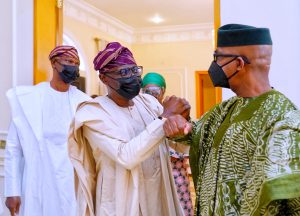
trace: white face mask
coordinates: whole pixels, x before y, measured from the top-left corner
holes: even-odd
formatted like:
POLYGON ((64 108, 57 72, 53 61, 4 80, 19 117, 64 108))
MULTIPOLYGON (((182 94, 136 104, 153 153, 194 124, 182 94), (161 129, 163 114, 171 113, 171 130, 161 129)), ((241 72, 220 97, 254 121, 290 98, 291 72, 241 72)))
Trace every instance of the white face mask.
POLYGON ((158 99, 160 96, 162 92, 162 89, 160 87, 156 86, 148 86, 150 87, 146 87, 143 89, 143 93, 149 94, 153 96, 158 99))

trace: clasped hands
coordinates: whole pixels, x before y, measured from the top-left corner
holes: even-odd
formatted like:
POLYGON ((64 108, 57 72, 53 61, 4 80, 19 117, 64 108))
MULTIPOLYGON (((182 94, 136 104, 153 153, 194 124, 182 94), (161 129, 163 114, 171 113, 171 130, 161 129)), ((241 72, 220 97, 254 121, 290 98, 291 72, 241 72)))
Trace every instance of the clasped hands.
POLYGON ((175 137, 186 135, 191 132, 192 128, 192 124, 187 121, 190 117, 190 107, 191 109, 189 102, 182 98, 179 98, 175 96, 170 96, 172 97, 166 97, 166 98, 163 102, 163 104, 164 110, 160 117, 166 118, 166 120, 163 126, 166 137, 172 138, 175 137))

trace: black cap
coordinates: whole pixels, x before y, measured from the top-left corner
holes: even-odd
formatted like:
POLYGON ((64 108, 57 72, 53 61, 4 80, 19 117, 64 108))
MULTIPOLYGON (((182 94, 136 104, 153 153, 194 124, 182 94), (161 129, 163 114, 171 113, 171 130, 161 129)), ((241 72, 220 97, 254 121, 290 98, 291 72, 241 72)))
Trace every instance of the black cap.
POLYGON ((267 28, 259 28, 251 26, 239 24, 226 24, 228 25, 221 26, 218 30, 218 36, 217 47, 243 46, 252 45, 272 45, 272 41, 269 29, 267 28))

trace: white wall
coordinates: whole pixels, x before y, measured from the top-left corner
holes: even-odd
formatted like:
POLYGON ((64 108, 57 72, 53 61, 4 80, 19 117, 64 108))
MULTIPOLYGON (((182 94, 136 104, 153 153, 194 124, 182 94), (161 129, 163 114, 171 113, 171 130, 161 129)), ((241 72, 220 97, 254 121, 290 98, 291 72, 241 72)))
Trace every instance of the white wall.
MULTIPOLYGON (((300 55, 300 1, 298 0, 279 1, 269 0, 251 0, 246 1, 236 0, 221 0, 221 25, 232 23, 236 23, 252 25, 258 27, 266 27, 270 28, 273 44, 273 54, 270 75, 271 86, 283 93, 295 103, 300 109, 300 96, 299 92, 300 78, 300 71, 298 67, 299 63, 300 55)), ((223 100, 234 95, 231 91, 227 90, 223 90, 223 100)))
POLYGON ((12 18, 11 20, 12 12, 12 5, 11 1, 4 1, 0 8, 0 24, 1 28, 0 39, 0 62, 1 67, 0 74, 0 139, 4 139, 5 137, 8 124, 9 120, 9 114, 8 103, 6 99, 5 94, 6 90, 12 86, 12 18))
MULTIPOLYGON (((1 67, 0 74, 0 140, 5 140, 10 119, 10 112, 8 103, 5 94, 6 91, 12 87, 18 85, 32 85, 33 81, 33 0, 7 0, 1 2, 0 13, 0 24, 1 28, 0 39, 0 63, 1 67)), ((3 150, 0 149, 0 196, 2 200, 2 204, 4 204, 3 191, 3 150)), ((10 215, 5 207, 5 213, 2 215, 10 215)))
POLYGON ((8 103, 5 96, 5 92, 10 88, 17 85, 32 85, 33 81, 33 0, 24 0, 20 1, 16 0, 4 1, 0 8, 0 24, 1 28, 0 41, 0 61, 1 59, 0 81, 0 139, 4 137, 9 123, 10 115, 8 103))

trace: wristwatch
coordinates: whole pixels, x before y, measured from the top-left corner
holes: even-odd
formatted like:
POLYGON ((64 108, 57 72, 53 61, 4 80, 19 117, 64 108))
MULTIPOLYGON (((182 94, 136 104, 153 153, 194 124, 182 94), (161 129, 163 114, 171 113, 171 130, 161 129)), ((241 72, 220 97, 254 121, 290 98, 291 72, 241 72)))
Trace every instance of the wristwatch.
POLYGON ((168 119, 167 118, 160 116, 158 116, 158 120, 159 119, 164 121, 168 119))

